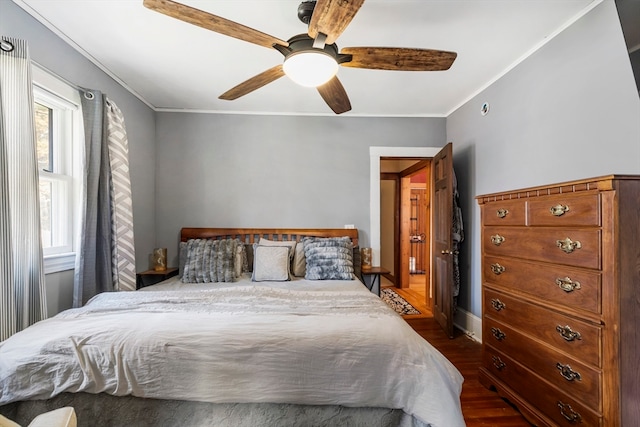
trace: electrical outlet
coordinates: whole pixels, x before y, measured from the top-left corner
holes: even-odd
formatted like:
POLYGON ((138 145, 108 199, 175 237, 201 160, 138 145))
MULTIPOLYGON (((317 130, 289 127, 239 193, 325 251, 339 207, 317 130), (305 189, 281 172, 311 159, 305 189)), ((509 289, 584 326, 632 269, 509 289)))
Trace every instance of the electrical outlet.
POLYGON ((353 229, 355 228, 354 224, 345 224, 344 227, 346 229, 353 229))

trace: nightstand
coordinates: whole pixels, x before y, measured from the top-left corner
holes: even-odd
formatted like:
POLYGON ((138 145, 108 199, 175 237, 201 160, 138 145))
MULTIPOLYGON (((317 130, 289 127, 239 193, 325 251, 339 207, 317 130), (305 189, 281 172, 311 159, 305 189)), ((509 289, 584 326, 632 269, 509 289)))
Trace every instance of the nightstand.
POLYGON ((370 267, 368 268, 362 268, 361 271, 365 285, 371 292, 375 292, 380 297, 380 289, 381 285, 380 274, 389 274, 390 271, 382 267, 370 267), (367 284, 368 280, 365 279, 365 277, 370 277, 370 284, 367 284), (377 282, 377 287, 375 286, 377 282))
POLYGON ((178 267, 171 267, 161 271, 157 271, 152 269, 141 272, 136 274, 136 288, 138 289, 155 284, 162 281, 174 276, 178 275, 178 267))

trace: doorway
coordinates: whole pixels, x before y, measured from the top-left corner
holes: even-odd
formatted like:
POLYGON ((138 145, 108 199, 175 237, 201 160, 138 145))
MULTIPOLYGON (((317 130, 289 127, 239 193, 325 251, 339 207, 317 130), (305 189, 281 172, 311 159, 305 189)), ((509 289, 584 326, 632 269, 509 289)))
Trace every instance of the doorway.
POLYGON ((435 157, 440 152, 441 148, 431 147, 381 147, 375 146, 369 148, 370 160, 370 225, 369 229, 370 235, 370 243, 372 250, 372 261, 373 265, 380 265, 380 207, 380 160, 383 158, 421 158, 430 159, 435 157))
POLYGON ((453 297, 454 271, 451 255, 454 254, 452 234, 453 224, 453 200, 455 180, 453 173, 453 144, 449 142, 443 148, 423 147, 370 147, 370 240, 372 251, 372 265, 380 265, 381 230, 380 179, 380 160, 387 157, 392 158, 412 158, 431 159, 431 202, 430 228, 431 232, 430 245, 431 249, 429 286, 432 292, 432 301, 431 308, 434 317, 449 336, 453 338, 453 297))
POLYGON ((391 272, 385 277, 386 283, 394 286, 419 304, 423 310, 431 311, 430 251, 431 234, 430 219, 430 194, 431 160, 422 158, 380 158, 380 233, 381 238, 380 255, 380 265, 391 272))

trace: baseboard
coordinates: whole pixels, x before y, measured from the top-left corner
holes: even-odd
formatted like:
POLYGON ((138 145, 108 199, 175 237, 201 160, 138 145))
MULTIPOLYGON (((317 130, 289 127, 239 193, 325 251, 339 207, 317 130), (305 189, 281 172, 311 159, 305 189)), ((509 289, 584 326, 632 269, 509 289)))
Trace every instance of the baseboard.
POLYGON ((478 317, 471 313, 465 310, 458 307, 456 312, 454 316, 454 324, 457 328, 461 330, 471 338, 476 341, 480 343, 482 342, 482 320, 478 317))

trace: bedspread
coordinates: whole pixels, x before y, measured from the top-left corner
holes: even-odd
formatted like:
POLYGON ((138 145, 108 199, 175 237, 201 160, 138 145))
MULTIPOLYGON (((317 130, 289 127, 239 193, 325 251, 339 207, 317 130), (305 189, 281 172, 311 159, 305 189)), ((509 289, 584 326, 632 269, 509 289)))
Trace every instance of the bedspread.
POLYGON ((0 404, 29 399, 46 399, 63 392, 83 392, 221 403, 284 403, 399 408, 428 424, 445 427, 463 426, 459 397, 463 378, 452 364, 409 327, 404 320, 367 290, 305 290, 304 286, 284 288, 249 285, 245 286, 213 287, 196 290, 104 293, 93 298, 85 307, 69 310, 36 324, 0 343, 0 404))

